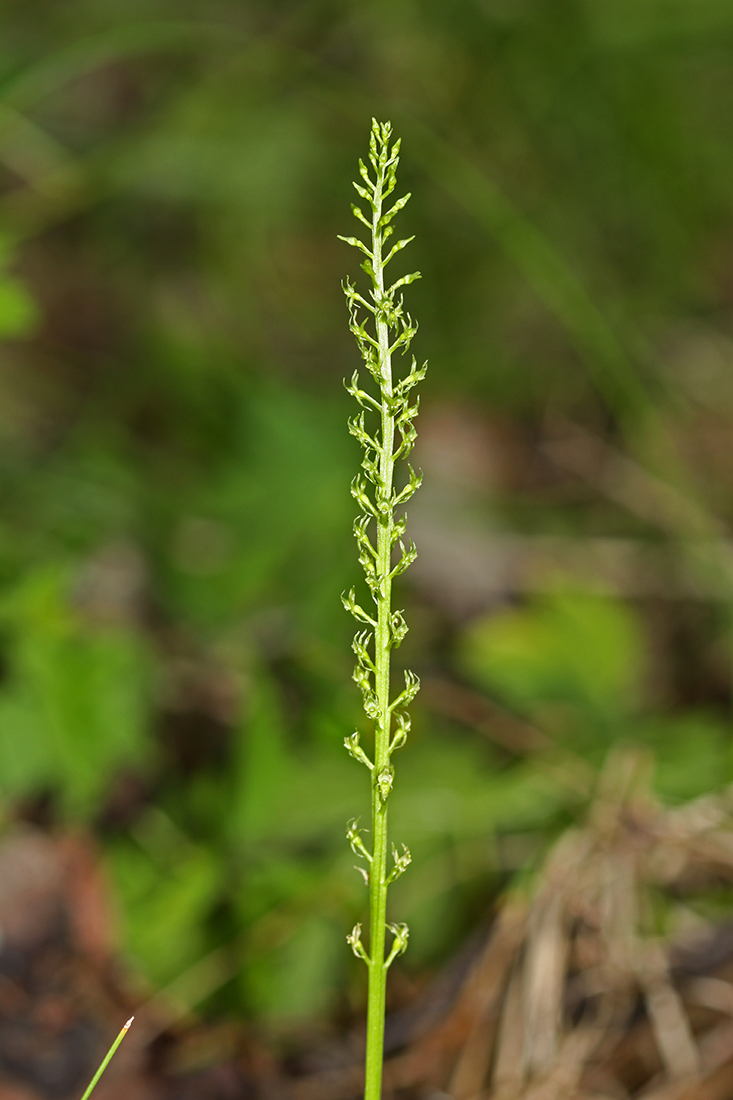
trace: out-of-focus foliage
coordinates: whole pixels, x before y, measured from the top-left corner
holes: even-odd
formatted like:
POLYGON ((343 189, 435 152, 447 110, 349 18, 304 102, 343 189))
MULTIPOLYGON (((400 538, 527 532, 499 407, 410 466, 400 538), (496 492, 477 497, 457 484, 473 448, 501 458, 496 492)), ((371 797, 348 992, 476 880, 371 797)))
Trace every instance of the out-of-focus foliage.
POLYGON ((356 366, 338 285, 351 260, 340 243, 353 169, 373 116, 391 119, 402 140, 414 264, 424 273, 410 300, 423 324, 414 347, 432 362, 418 429, 426 486, 410 516, 421 556, 403 587, 412 626, 403 655, 426 685, 392 823, 413 852, 413 868, 394 888, 394 905, 413 930, 406 969, 439 964, 500 891, 584 805, 587 778, 616 739, 640 739, 656 751, 659 791, 677 800, 733 778, 729 729, 731 565, 726 531, 733 515, 733 114, 730 109, 733 9, 718 0, 473 0, 384 3, 147 0, 6 4, 0 15, 0 657, 0 782, 4 812, 95 827, 119 898, 121 941, 133 964, 181 1005, 242 1012, 286 1024, 364 996, 342 936, 362 914, 365 896, 341 834, 364 794, 341 744, 358 719, 346 617, 338 599, 355 573, 348 485, 359 457, 346 432, 343 380, 356 366), (445 677, 489 696, 498 713, 534 726, 556 749, 535 755, 470 727, 428 689, 445 677))
POLYGON ((614 725, 633 709, 637 700, 643 647, 637 624, 626 607, 610 599, 559 591, 536 608, 505 612, 477 620, 467 634, 467 659, 476 675, 486 679, 490 688, 504 696, 512 706, 531 707, 539 701, 563 702, 582 706, 584 712, 614 725))
POLYGON ((149 704, 143 640, 129 631, 107 627, 89 628, 68 602, 68 580, 57 570, 35 570, 15 587, 0 610, 0 619, 7 636, 5 685, 0 697, 0 763, 5 794, 19 796, 56 784, 70 815, 86 815, 96 808, 121 764, 144 762, 144 742, 149 704))

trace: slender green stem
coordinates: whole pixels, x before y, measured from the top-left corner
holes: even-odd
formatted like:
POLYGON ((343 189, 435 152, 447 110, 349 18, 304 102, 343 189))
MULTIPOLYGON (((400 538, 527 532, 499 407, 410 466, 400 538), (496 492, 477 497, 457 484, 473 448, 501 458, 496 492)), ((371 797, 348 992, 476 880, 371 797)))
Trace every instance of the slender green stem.
POLYGON ((420 276, 415 272, 385 287, 385 269, 393 255, 410 241, 399 241, 385 258, 383 246, 393 231, 389 223, 410 197, 406 195, 384 213, 384 201, 396 187, 399 141, 390 148, 391 125, 372 122, 369 156, 375 180, 360 161, 362 183, 354 184, 358 193, 371 207, 371 221, 355 206, 354 214, 371 232, 370 247, 355 238, 342 238, 368 256, 362 266, 371 280, 370 303, 347 281, 344 287, 350 311, 350 325, 367 368, 379 392, 378 399, 360 388, 357 371, 347 387, 365 411, 379 413, 379 427, 374 436, 367 430, 364 411, 349 423, 350 430, 364 447, 363 472, 352 482, 352 492, 363 513, 354 526, 361 562, 376 609, 376 619, 357 604, 354 589, 342 601, 359 622, 372 628, 356 634, 354 645, 357 661, 354 677, 362 692, 365 712, 374 725, 374 755, 371 761, 360 745, 358 731, 345 740, 351 755, 371 770, 372 851, 368 853, 356 821, 350 823, 346 832, 354 852, 369 863, 363 871, 370 891, 369 954, 362 943, 360 925, 347 937, 356 955, 368 964, 368 987, 365 1100, 381 1100, 387 970, 396 956, 407 948, 407 925, 389 925, 394 938, 388 954, 386 947, 388 885, 406 869, 411 857, 404 844, 400 855, 393 845, 394 867, 388 868, 387 806, 393 783, 392 753, 405 743, 410 724, 407 709, 420 685, 413 673, 405 672, 405 690, 390 701, 391 653, 408 631, 401 612, 392 610, 392 579, 409 566, 417 554, 412 543, 404 545, 405 518, 395 511, 414 494, 422 479, 409 467, 409 481, 399 493, 394 486, 395 461, 409 454, 416 436, 413 422, 418 406, 409 393, 424 376, 426 367, 418 368, 413 358, 408 375, 394 386, 392 374, 392 352, 407 351, 416 329, 396 292, 420 276), (357 314, 364 308, 373 316, 371 332, 357 314), (397 542, 401 551, 394 566, 392 560, 397 542), (368 531, 376 526, 376 541, 368 531))
POLYGON ((128 1031, 135 1017, 131 1017, 122 1028, 113 1043, 95 1074, 83 1095, 82 1100, 87 1100, 90 1096, 118 1048, 128 1031))

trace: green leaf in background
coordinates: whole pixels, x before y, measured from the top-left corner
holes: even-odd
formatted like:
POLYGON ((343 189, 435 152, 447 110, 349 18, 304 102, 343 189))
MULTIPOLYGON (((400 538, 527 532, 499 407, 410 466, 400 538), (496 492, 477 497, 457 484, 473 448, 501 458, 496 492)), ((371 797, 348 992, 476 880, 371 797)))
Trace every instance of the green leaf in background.
POLYGON ((208 946, 205 925, 220 894, 222 872, 212 850, 194 846, 181 837, 174 845, 160 842, 161 818, 166 832, 164 816, 154 809, 137 829, 138 844, 118 843, 108 848, 108 866, 120 900, 123 917, 120 931, 122 944, 137 968, 157 987, 177 978, 205 954, 208 946))
POLYGON ((284 797, 289 785, 290 776, 297 765, 288 751, 283 720, 276 692, 264 671, 259 669, 252 674, 248 713, 236 738, 233 797, 229 818, 229 827, 234 838, 245 848, 278 831, 279 825, 287 820, 288 806, 284 797))
POLYGON ((470 628, 463 641, 461 656, 466 668, 481 683, 511 704, 529 710, 543 702, 564 702, 580 705, 594 713, 620 717, 633 711, 638 701, 644 665, 644 643, 638 619, 626 604, 617 599, 562 590, 517 609, 508 610, 479 619, 470 628))
POLYGON ((5 634, 6 676, 0 688, 0 789, 8 797, 26 796, 44 788, 60 793, 65 810, 74 817, 94 814, 120 768, 145 760, 147 716, 150 703, 148 647, 140 633, 126 626, 89 622, 70 600, 71 578, 67 570, 47 567, 28 574, 20 585, 8 592, 0 605, 0 628, 5 634))
POLYGON ((40 312, 33 298, 21 281, 0 272, 0 339, 15 338, 33 335, 40 322, 40 312))
MULTIPOLYGON (((7 270, 14 258, 13 248, 5 235, 0 232, 0 340, 27 337, 35 334, 40 326, 41 315, 39 307, 32 294, 21 279, 11 274, 7 270)), ((0 136, 0 160, 2 156, 2 140, 0 136)))
POLYGON ((730 782, 733 777, 733 755, 728 724, 718 716, 704 711, 691 710, 684 714, 671 715, 653 714, 633 724, 628 735, 631 740, 644 744, 653 750, 655 765, 655 788, 665 801, 679 802, 698 797, 730 782))
POLYGON ((269 956, 254 978, 250 977, 249 996, 258 1013, 268 1019, 271 1025, 281 1027, 306 1019, 312 1019, 326 1012, 336 992, 336 981, 343 969, 343 962, 338 923, 317 915, 300 914, 283 941, 269 952, 269 956))

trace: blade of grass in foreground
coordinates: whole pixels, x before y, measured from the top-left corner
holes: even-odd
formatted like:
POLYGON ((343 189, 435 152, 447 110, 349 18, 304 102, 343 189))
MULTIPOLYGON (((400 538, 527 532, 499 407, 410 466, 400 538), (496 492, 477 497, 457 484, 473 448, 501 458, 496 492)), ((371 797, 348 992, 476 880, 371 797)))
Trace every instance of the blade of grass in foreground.
POLYGON ((87 1100, 90 1096, 108 1065, 128 1031, 134 1019, 134 1015, 125 1024, 120 1031, 92 1079, 81 1100, 87 1100))

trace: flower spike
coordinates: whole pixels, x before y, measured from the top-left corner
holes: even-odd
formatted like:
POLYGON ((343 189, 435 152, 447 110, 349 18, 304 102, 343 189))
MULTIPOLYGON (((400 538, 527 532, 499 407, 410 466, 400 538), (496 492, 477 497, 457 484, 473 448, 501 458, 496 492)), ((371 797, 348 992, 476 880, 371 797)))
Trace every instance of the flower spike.
POLYGON ((407 353, 418 327, 404 307, 402 291, 421 276, 415 271, 387 284, 384 269, 414 238, 400 238, 387 250, 386 243, 393 233, 393 221, 409 201, 409 194, 384 202, 396 189, 400 142, 392 142, 392 125, 371 120, 368 163, 359 160, 359 180, 353 184, 362 204, 350 206, 355 217, 369 232, 366 240, 349 236, 339 238, 363 254, 362 268, 371 284, 367 293, 360 293, 347 278, 343 285, 351 328, 372 389, 364 389, 357 369, 346 387, 361 408, 349 422, 349 430, 362 449, 361 471, 352 481, 351 492, 360 512, 354 524, 359 563, 376 609, 374 618, 358 603, 354 588, 341 598, 345 607, 363 627, 352 642, 356 662, 353 677, 361 693, 364 710, 374 730, 374 752, 371 760, 361 747, 358 730, 346 738, 345 745, 352 757, 369 768, 372 792, 372 852, 366 850, 357 821, 350 822, 346 832, 353 851, 369 864, 358 869, 367 882, 370 894, 369 955, 362 943, 359 923, 347 938, 355 954, 367 963, 369 971, 365 1100, 381 1100, 381 1086, 386 978, 387 968, 407 948, 408 932, 406 924, 386 924, 387 887, 405 871, 412 857, 404 844, 400 852, 393 846, 392 868, 388 869, 387 807, 395 781, 391 755, 405 744, 411 724, 407 709, 420 688, 417 675, 406 670, 404 690, 392 697, 390 657, 408 632, 402 610, 392 610, 392 584, 416 559, 417 549, 409 538, 405 543, 406 517, 400 509, 418 490, 423 476, 407 463, 405 476, 395 477, 397 461, 407 459, 415 443, 418 402, 412 391, 425 376, 426 365, 418 367, 415 358, 401 378, 393 378, 392 355, 407 353), (388 927, 395 936, 388 952, 385 935, 388 927))

